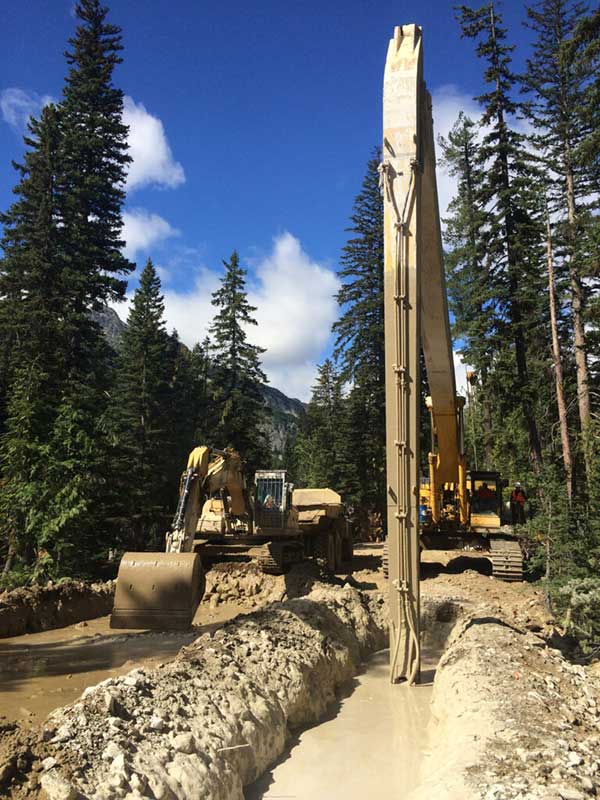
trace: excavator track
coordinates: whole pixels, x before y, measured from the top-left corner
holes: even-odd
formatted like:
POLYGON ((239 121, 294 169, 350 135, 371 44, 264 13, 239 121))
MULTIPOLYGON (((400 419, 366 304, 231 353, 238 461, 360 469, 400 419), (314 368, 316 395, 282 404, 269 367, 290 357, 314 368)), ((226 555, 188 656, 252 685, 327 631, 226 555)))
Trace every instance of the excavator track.
POLYGON ((275 542, 267 542, 261 549, 257 561, 262 573, 278 575, 284 574, 292 565, 302 560, 303 556, 302 546, 296 542, 275 542))
POLYGON ((501 580, 508 581, 523 581, 523 553, 518 539, 510 539, 490 538, 490 551, 489 558, 493 567, 493 576, 501 580))

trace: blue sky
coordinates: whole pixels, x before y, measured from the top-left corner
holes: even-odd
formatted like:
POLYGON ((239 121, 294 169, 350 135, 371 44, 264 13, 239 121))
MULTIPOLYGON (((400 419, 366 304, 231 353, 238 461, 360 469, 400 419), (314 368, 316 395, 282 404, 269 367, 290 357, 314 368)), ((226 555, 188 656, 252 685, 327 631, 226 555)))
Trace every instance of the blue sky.
MULTIPOLYGON (((124 62, 116 72, 116 83, 124 90, 134 163, 129 179, 125 233, 129 254, 141 265, 149 255, 159 265, 165 291, 168 321, 188 344, 202 338, 210 317, 210 294, 219 279, 221 261, 237 248, 249 272, 249 289, 258 310, 257 342, 266 347, 265 367, 273 385, 304 400, 308 398, 316 364, 331 351, 329 328, 338 310, 332 296, 337 288, 336 269, 354 196, 359 191, 366 161, 380 138, 381 88, 387 44, 396 24, 415 22, 423 26, 426 80, 433 95, 436 131, 446 133, 461 107, 476 113, 471 97, 482 90, 472 42, 461 41, 450 3, 441 1, 392 3, 353 0, 297 3, 212 3, 183 0, 111 0, 110 20, 124 29, 124 62)), ((0 209, 9 206, 15 178, 10 162, 22 154, 21 128, 29 110, 36 114, 45 97, 59 98, 66 69, 63 52, 74 27, 73 0, 30 0, 24 4, 4 3, 0 42, 0 209)), ((501 6, 517 47, 516 66, 521 67, 527 33, 522 27, 522 3, 506 0, 501 6)), ((442 205, 447 201, 452 187, 446 176, 439 174, 442 205)))

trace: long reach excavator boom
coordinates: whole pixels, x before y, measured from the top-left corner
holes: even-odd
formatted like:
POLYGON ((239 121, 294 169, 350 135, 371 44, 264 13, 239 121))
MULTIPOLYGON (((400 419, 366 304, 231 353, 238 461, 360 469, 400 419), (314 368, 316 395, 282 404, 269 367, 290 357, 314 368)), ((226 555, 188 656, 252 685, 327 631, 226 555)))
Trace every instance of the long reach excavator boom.
POLYGON ((518 538, 502 524, 502 482, 497 472, 467 472, 463 434, 464 397, 457 397, 448 309, 436 177, 432 106, 423 76, 423 40, 421 28, 415 25, 396 27, 388 49, 383 86, 383 140, 380 173, 384 204, 384 294, 385 318, 387 521, 387 566, 389 575, 391 680, 414 682, 419 679, 420 661, 419 610, 420 546, 442 549, 449 547, 481 551, 491 564, 494 575, 504 580, 521 580, 523 558, 518 538), (426 399, 432 419, 432 446, 429 455, 429 480, 420 484, 420 350, 424 355, 430 396, 426 399), (420 505, 423 494, 429 502, 429 519, 421 532, 420 505))
POLYGON ((383 139, 381 172, 384 205, 387 474, 388 536, 390 584, 392 681, 406 679, 416 681, 419 670, 419 536, 420 454, 419 450, 420 402, 420 348, 424 355, 430 394, 429 404, 437 440, 437 452, 430 453, 430 494, 434 519, 439 518, 437 487, 447 483, 458 484, 462 521, 466 523, 465 467, 462 440, 462 399, 457 399, 445 280, 437 187, 431 98, 424 81, 422 30, 416 25, 397 26, 389 46, 385 68, 383 102, 383 139))

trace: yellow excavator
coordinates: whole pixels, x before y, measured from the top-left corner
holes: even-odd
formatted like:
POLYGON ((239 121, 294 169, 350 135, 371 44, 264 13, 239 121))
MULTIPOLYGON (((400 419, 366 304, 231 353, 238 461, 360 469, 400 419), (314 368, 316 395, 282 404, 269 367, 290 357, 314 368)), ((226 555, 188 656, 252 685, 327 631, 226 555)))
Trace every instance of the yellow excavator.
POLYGON ((115 600, 110 622, 112 628, 155 628, 185 629, 189 626, 204 593, 205 581, 201 557, 194 545, 198 524, 202 521, 212 529, 218 524, 219 529, 231 529, 244 519, 251 531, 252 523, 245 497, 245 481, 239 455, 233 450, 221 450, 203 446, 196 448, 190 453, 186 469, 182 475, 178 503, 171 528, 166 536, 165 552, 126 552, 120 561, 115 594, 115 600))
POLYGON ((426 549, 452 549, 475 550, 491 562, 493 576, 506 581, 518 581, 523 579, 523 554, 518 537, 513 534, 512 526, 502 523, 502 490, 506 485, 499 472, 491 470, 468 470, 465 457, 463 411, 465 399, 456 395, 454 410, 450 413, 437 413, 432 397, 426 398, 426 404, 431 414, 432 446, 428 455, 429 471, 428 480, 421 480, 420 499, 421 544, 426 549))
POLYGON ((312 489, 294 490, 284 470, 258 470, 255 474, 252 500, 247 487, 242 459, 235 450, 200 446, 191 452, 180 483, 179 499, 171 528, 167 533, 164 553, 126 552, 119 565, 111 628, 185 629, 190 625, 205 589, 203 560, 252 549, 263 573, 281 574, 306 557, 316 558, 327 571, 349 573, 352 568, 352 535, 339 494, 329 489, 312 489))

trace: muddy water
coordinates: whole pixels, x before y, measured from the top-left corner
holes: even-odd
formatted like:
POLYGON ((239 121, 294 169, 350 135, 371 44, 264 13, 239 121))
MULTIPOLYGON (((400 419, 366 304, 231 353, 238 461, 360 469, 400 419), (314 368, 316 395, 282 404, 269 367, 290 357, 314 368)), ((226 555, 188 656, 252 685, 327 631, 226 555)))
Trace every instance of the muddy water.
POLYGON ((348 695, 342 699, 330 717, 316 726, 301 733, 293 743, 292 747, 274 768, 246 790, 245 800, 274 800, 279 797, 300 800, 313 800, 317 798, 343 798, 349 800, 383 797, 405 798, 420 782, 420 765, 427 747, 427 727, 432 688, 428 681, 412 688, 389 684, 389 651, 381 651, 373 656, 366 665, 365 671, 355 679, 348 695))
POLYGON ((273 768, 245 790, 245 800, 314 800, 318 798, 341 798, 345 800, 365 800, 369 798, 390 797, 406 800, 422 782, 430 768, 430 706, 436 668, 455 621, 437 622, 422 631, 422 657, 421 682, 418 686, 392 685, 389 681, 389 650, 384 650, 374 654, 365 665, 364 670, 342 694, 341 698, 325 720, 300 734, 293 740, 290 748, 273 768))
POLYGON ((193 631, 189 633, 122 632, 110 630, 108 616, 64 628, 10 638, 0 639, 0 717, 34 723, 42 720, 54 709, 72 702, 78 698, 84 689, 101 681, 127 672, 137 666, 156 664, 173 657, 181 648, 203 633, 216 627, 240 612, 234 605, 225 605, 212 612, 202 605, 195 618, 193 631))

